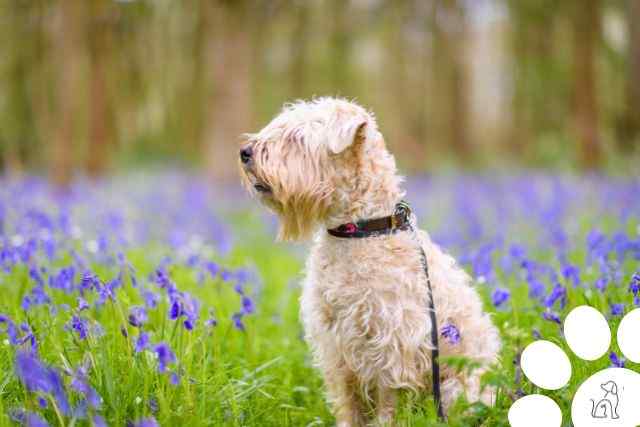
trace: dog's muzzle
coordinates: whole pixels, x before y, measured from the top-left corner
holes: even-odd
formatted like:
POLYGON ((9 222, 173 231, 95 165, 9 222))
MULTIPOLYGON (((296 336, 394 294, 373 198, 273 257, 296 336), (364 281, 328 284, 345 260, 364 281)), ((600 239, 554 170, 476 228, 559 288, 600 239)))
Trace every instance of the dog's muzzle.
POLYGON ((242 167, 249 178, 254 189, 259 193, 263 194, 267 194, 271 193, 271 189, 269 185, 266 184, 258 179, 254 171, 254 156, 253 143, 248 143, 240 149, 239 156, 242 167))

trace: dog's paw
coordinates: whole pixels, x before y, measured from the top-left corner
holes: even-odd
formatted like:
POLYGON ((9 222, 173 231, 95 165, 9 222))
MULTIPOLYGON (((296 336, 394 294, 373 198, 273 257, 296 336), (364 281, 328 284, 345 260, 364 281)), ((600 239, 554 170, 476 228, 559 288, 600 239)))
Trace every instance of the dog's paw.
MULTIPOLYGON (((592 375, 580 385, 572 400, 571 415, 572 422, 575 427, 595 427, 602 426, 633 427, 640 424, 640 406, 636 402, 640 396, 640 374, 624 368, 607 368, 592 375)), ((611 331, 604 316, 591 306, 580 306, 570 312, 564 323, 564 333, 568 346, 576 356, 584 360, 592 361, 603 357, 608 351, 611 341, 611 331)), ((526 347, 522 354, 521 365, 524 373, 531 382, 542 389, 557 390, 567 385, 571 377, 571 365, 568 357, 560 347, 548 341, 538 340, 526 347)), ((520 398, 511 406, 508 416, 511 427, 547 426, 558 427, 562 424, 562 414, 558 405, 547 396, 535 394, 520 398)), ((618 329, 617 336, 619 347, 626 358, 634 362, 640 362, 640 340, 638 336, 640 329, 640 309, 635 309, 624 317, 618 329)))

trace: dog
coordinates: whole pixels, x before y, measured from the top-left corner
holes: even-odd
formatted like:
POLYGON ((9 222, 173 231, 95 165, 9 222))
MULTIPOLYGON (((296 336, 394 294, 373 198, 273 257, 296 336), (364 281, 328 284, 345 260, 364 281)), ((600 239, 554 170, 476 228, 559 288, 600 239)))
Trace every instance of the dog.
POLYGON ((619 419, 618 411, 619 400, 617 384, 613 381, 609 381, 600 385, 601 389, 605 392, 604 397, 597 402, 593 399, 590 399, 592 404, 591 415, 594 418, 604 418, 619 419))
POLYGON ((239 154, 242 179, 246 187, 280 218, 279 238, 283 240, 313 240, 300 301, 305 338, 313 353, 315 363, 322 372, 329 402, 339 427, 393 424, 398 394, 402 389, 424 394, 431 391, 430 379, 435 338, 440 337, 439 351, 444 356, 461 356, 473 361, 477 369, 459 371, 445 365, 440 372, 441 402, 445 412, 462 393, 470 402, 481 401, 489 405, 494 401, 495 390, 480 385, 480 377, 496 361, 501 345, 499 334, 466 273, 421 230, 416 230, 413 215, 407 227, 364 238, 340 238, 326 232, 371 219, 390 217, 405 194, 401 186, 403 179, 397 172, 394 157, 387 149, 373 114, 353 102, 337 98, 324 97, 285 105, 281 113, 259 132, 246 135, 239 154), (431 293, 420 254, 420 247, 426 255, 431 293), (432 298, 438 325, 434 325, 429 307, 432 298), (455 331, 456 339, 446 339, 445 329, 455 331))

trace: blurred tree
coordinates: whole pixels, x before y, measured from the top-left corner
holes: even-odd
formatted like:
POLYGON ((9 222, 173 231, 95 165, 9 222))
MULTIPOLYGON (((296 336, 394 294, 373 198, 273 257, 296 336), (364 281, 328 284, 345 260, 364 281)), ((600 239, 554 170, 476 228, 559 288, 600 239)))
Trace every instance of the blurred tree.
POLYGON ((89 21, 90 25, 86 29, 88 41, 87 45, 90 67, 89 71, 90 85, 89 141, 87 167, 87 172, 94 177, 103 175, 108 165, 109 154, 114 150, 110 147, 114 144, 113 115, 111 104, 111 96, 107 79, 109 62, 111 53, 112 37, 112 30, 115 18, 110 0, 92 0, 88 5, 89 21))
POLYGON ((293 2, 292 12, 293 28, 290 44, 291 58, 290 65, 290 91, 293 98, 302 98, 306 92, 307 67, 309 43, 310 11, 311 7, 306 0, 293 2))
POLYGON ((599 166, 601 162, 601 143, 599 131, 599 118, 596 79, 597 68, 596 63, 596 58, 601 32, 601 0, 583 0, 573 4, 574 8, 572 17, 573 47, 573 81, 574 123, 582 166, 587 169, 593 169, 599 166))
POLYGON ((468 163, 472 155, 471 146, 468 133, 469 119, 469 107, 468 98, 469 92, 468 71, 466 61, 467 54, 465 50, 466 33, 468 24, 464 4, 458 0, 441 0, 435 2, 434 18, 434 54, 433 63, 435 78, 434 91, 442 91, 437 98, 442 115, 442 123, 446 129, 444 133, 446 143, 463 163, 468 163))
POLYGON ((13 1, 0 4, 0 15, 2 19, 0 27, 0 43, 5 56, 4 60, 0 62, 0 70, 4 96, 0 97, 0 105, 2 113, 0 117, 0 140, 2 161, 1 165, 9 175, 20 173, 29 153, 30 146, 34 144, 37 137, 37 130, 32 124, 36 118, 30 100, 31 92, 30 88, 34 78, 34 66, 37 62, 38 38, 33 35, 39 30, 37 17, 38 9, 38 4, 26 1, 13 1))
POLYGON ((83 4, 82 0, 68 0, 57 3, 55 11, 55 23, 52 29, 52 44, 56 61, 56 102, 57 119, 54 123, 56 128, 53 133, 51 143, 51 158, 50 173, 52 181, 61 186, 66 186, 72 177, 75 164, 74 138, 79 109, 77 104, 79 91, 78 84, 80 76, 81 58, 81 30, 80 26, 83 4))
POLYGON ((638 145, 638 141, 640 138, 640 0, 626 0, 626 18, 628 37, 628 65, 626 79, 626 91, 625 108, 622 121, 619 138, 620 146, 624 151, 629 152, 638 145))
POLYGON ((558 4, 557 0, 507 0, 510 19, 509 26, 512 96, 512 123, 507 150, 512 153, 513 158, 521 160, 530 159, 540 148, 542 138, 551 138, 556 141, 563 136, 563 130, 566 125, 566 117, 570 111, 566 101, 569 96, 569 64, 566 58, 563 30, 567 6, 558 4))
POLYGON ((228 179, 236 175, 237 152, 240 145, 240 135, 246 132, 251 121, 251 93, 250 64, 251 54, 248 21, 251 8, 244 0, 216 0, 208 3, 207 11, 208 27, 212 29, 209 33, 207 48, 207 61, 211 75, 213 87, 207 100, 210 107, 204 135, 208 147, 206 155, 210 173, 217 178, 228 179))

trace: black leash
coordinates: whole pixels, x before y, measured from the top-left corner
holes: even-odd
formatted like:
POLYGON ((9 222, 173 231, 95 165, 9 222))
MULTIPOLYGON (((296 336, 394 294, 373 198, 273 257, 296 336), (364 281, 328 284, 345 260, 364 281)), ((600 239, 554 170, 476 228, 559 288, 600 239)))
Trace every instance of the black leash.
MULTIPOLYGON (((341 238, 362 238, 393 234, 399 231, 409 230, 416 235, 410 221, 411 213, 410 207, 406 202, 402 201, 397 204, 393 215, 381 218, 359 221, 355 223, 348 223, 332 229, 327 230, 330 235, 341 238)), ((431 339, 433 347, 431 351, 432 369, 432 387, 437 414, 440 420, 444 420, 444 416, 441 401, 439 355, 438 332, 437 320, 429 271, 427 257, 421 243, 416 238, 421 254, 421 261, 425 274, 428 290, 428 300, 430 321, 432 325, 431 332, 431 339)))
POLYGON ((438 334, 438 328, 432 289, 426 255, 422 246, 420 244, 421 258, 425 273, 429 294, 428 298, 430 319, 432 324, 431 333, 431 338, 433 346, 432 353, 432 383, 435 405, 439 419, 444 420, 444 416, 441 402, 440 379, 439 353, 438 334))

